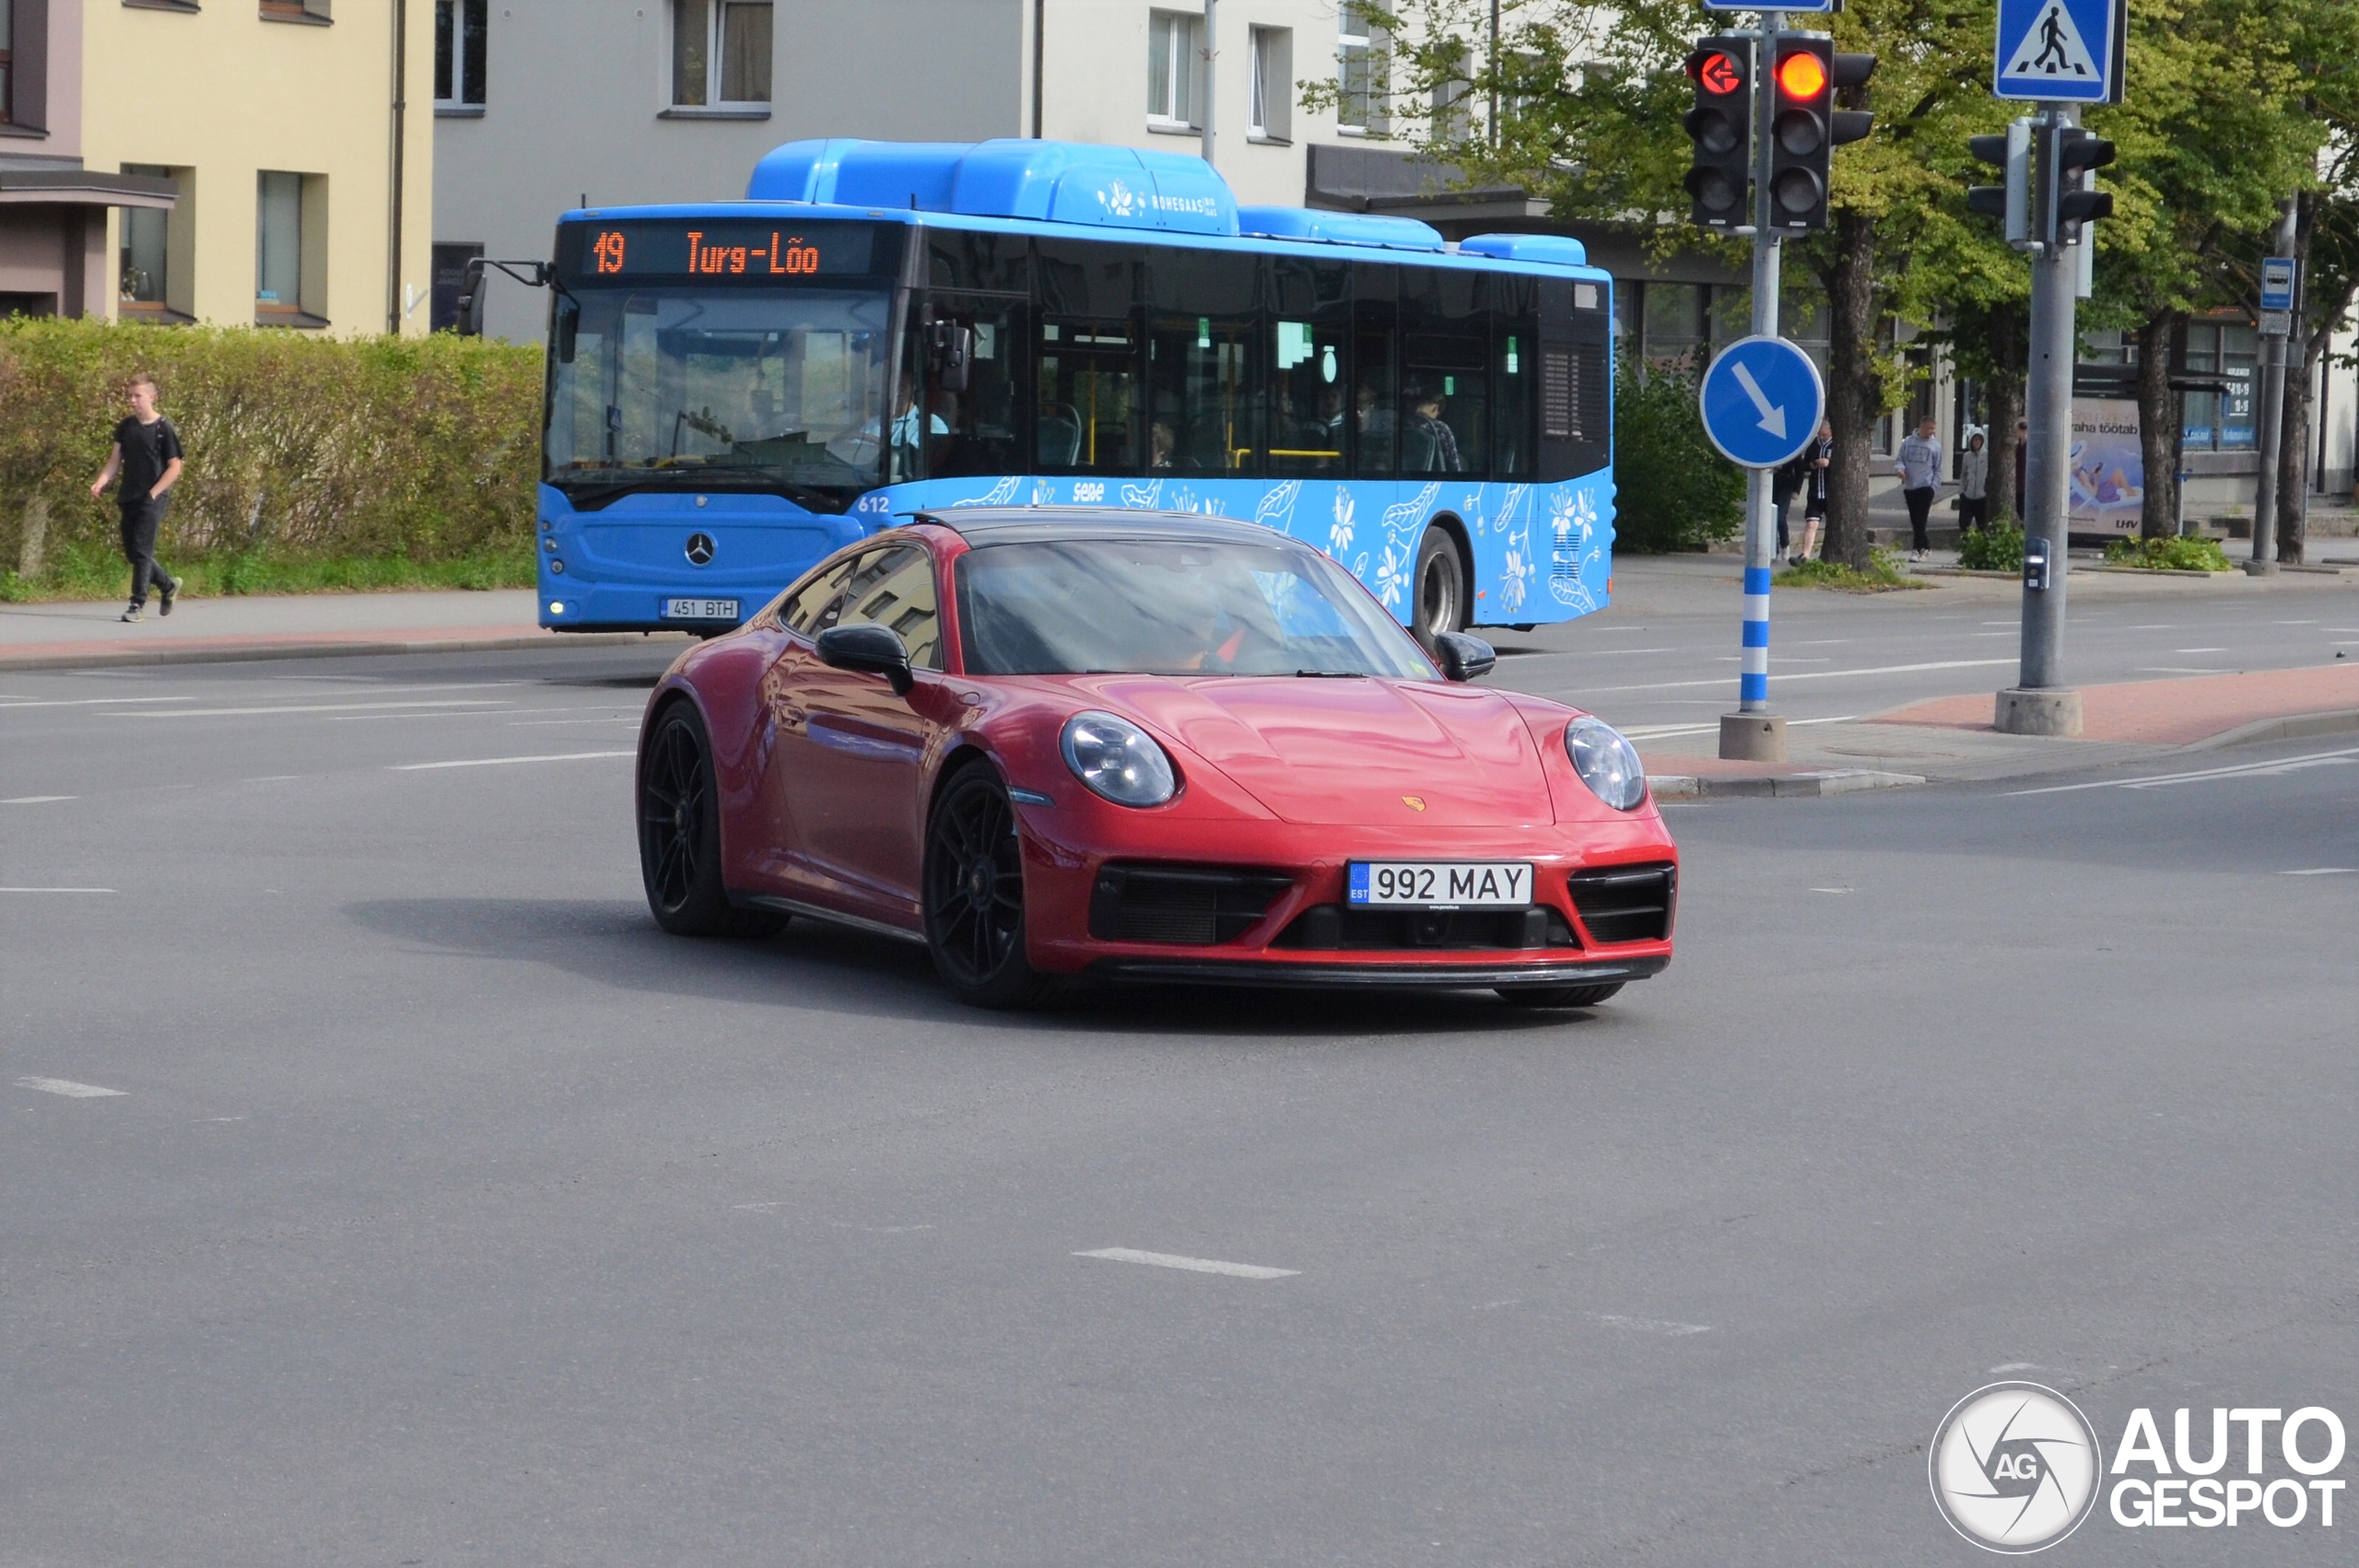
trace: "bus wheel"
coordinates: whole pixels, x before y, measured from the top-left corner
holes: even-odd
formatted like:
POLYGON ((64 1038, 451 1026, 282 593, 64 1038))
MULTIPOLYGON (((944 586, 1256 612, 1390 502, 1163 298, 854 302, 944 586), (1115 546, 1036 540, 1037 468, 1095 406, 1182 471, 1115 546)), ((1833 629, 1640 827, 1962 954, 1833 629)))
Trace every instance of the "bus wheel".
POLYGON ((1467 593, 1463 566, 1454 540, 1443 528, 1428 527, 1420 544, 1414 573, 1414 610, 1411 630, 1430 651, 1438 634, 1461 630, 1466 623, 1467 593))
POLYGON ((764 937, 784 928, 785 918, 771 911, 733 908, 722 883, 718 802, 709 741, 693 707, 681 701, 663 711, 645 755, 639 784, 640 844, 644 885, 651 909, 661 929, 677 936, 764 937))

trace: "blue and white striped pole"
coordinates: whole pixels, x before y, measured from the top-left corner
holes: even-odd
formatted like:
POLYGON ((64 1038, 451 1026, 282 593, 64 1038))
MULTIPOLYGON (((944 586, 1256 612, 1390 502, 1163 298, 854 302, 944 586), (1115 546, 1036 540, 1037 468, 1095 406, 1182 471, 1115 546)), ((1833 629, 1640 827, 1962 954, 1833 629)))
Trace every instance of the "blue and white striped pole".
MULTIPOLYGON (((1766 713, 1768 707, 1768 662, 1770 595, 1773 566, 1755 560, 1755 552, 1749 547, 1743 577, 1743 611, 1740 685, 1740 713, 1766 713)), ((1765 497, 1753 497, 1751 510, 1770 512, 1770 527, 1756 531, 1765 536, 1774 551, 1774 502, 1765 497)), ((1753 489, 1766 489, 1773 477, 1769 472, 1754 471, 1749 476, 1753 489)))

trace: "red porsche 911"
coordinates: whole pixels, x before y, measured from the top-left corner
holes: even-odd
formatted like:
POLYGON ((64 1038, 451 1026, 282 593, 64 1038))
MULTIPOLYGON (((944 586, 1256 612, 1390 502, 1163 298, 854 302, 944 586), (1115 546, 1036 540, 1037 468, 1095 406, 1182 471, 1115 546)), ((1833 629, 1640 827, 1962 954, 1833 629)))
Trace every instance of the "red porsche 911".
POLYGON ((1261 526, 1194 515, 981 509, 930 514, 838 552, 737 630, 686 651, 653 691, 641 731, 637 782, 644 887, 661 927, 687 935, 759 935, 799 915, 926 944, 947 988, 979 1006, 1020 1006, 1066 977, 1350 987, 1487 988, 1522 1006, 1589 1007, 1670 962, 1677 856, 1630 744, 1608 725, 1553 701, 1464 683, 1490 669, 1493 650, 1475 638, 1443 633, 1431 657, 1350 575, 1319 551, 1261 526))

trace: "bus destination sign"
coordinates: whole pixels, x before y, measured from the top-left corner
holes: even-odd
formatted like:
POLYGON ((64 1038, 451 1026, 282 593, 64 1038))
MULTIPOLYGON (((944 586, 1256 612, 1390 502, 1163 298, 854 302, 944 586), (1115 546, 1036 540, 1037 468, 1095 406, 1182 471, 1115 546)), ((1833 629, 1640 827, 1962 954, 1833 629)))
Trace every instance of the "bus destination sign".
POLYGON ((688 278, 741 284, 793 283, 815 277, 866 275, 873 271, 874 228, 857 223, 784 224, 768 221, 669 219, 577 224, 571 277, 585 283, 688 278))

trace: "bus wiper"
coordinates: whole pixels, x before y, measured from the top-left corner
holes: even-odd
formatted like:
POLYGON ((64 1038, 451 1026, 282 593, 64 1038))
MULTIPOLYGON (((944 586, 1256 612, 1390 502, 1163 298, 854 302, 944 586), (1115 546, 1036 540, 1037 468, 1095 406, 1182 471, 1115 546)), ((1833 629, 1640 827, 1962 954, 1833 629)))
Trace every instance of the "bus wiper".
POLYGON ((779 495, 815 513, 839 514, 845 510, 850 500, 823 489, 775 477, 672 468, 651 476, 597 483, 556 481, 556 485, 579 509, 598 509, 626 496, 643 493, 752 493, 779 495))

